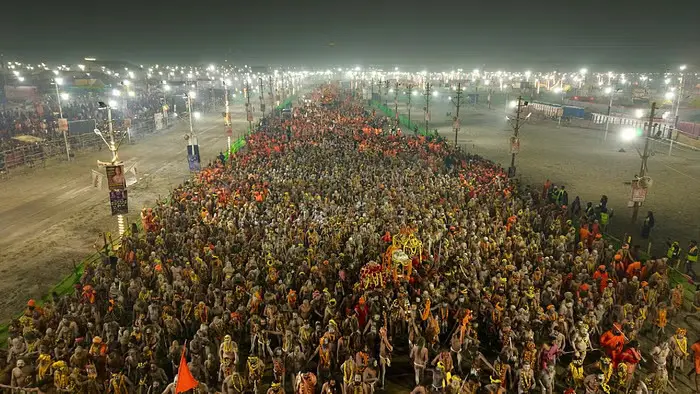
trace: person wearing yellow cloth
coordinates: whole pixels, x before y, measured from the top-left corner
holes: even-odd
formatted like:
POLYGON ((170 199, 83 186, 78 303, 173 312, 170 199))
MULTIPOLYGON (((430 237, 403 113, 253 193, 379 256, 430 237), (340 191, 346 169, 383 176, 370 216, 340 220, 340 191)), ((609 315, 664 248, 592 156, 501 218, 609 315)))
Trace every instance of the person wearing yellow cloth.
POLYGON ((522 366, 521 370, 518 373, 518 394, 529 393, 534 387, 535 380, 534 377, 534 373, 529 362, 526 361, 522 366))
POLYGON ((433 392, 438 393, 444 393, 447 385, 451 378, 451 373, 447 371, 444 364, 440 361, 433 370, 432 381, 432 386, 433 392))
POLYGON ((64 361, 58 361, 52 364, 52 368, 54 371, 54 385, 57 392, 68 392, 70 387, 70 376, 69 369, 67 365, 64 361))
POLYGON ((675 333, 669 340, 669 347, 671 351, 671 372, 672 380, 675 381, 676 370, 680 370, 683 371, 685 367, 685 360, 689 356, 687 339, 686 334, 686 329, 678 327, 675 333))
POLYGON ((688 251, 686 256, 685 269, 685 274, 689 276, 694 282, 697 278, 696 272, 694 270, 694 265, 698 262, 699 252, 697 241, 693 240, 690 243, 688 251))

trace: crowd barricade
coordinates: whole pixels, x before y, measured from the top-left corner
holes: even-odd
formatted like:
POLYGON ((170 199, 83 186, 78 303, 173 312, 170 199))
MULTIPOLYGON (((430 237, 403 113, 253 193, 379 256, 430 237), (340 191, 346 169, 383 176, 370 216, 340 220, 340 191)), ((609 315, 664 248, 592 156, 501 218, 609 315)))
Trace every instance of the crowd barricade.
MULTIPOLYGON (((48 140, 38 143, 21 145, 4 151, 0 151, 0 171, 11 171, 25 166, 32 167, 39 165, 44 165, 47 159, 53 157, 66 157, 66 144, 60 133, 56 133, 53 139, 48 140)), ((156 128, 156 119, 152 115, 141 119, 134 120, 131 124, 128 142, 133 143, 147 135, 154 133, 158 130, 166 129, 175 123, 170 119, 165 121, 161 118, 162 123, 160 129, 156 128)), ((100 137, 92 132, 69 133, 68 138, 71 154, 78 151, 100 149, 103 143, 100 137)), ((92 128, 98 128, 107 127, 102 125, 96 125, 92 128)), ((85 124, 96 124, 92 121, 85 124)))
MULTIPOLYGON (((605 124, 622 126, 645 130, 648 128, 649 122, 642 119, 637 119, 618 116, 608 115, 597 113, 591 113, 591 122, 596 125, 605 125, 605 124)), ((674 128, 672 124, 661 122, 654 122, 652 126, 651 136, 655 138, 672 139, 674 134, 674 128)))
POLYGON ((678 122, 677 128, 681 132, 688 137, 695 139, 700 139, 700 123, 684 122, 678 122))
MULTIPOLYGON (((419 124, 408 119, 408 117, 400 114, 399 113, 398 118, 399 124, 405 128, 403 133, 408 133, 418 129, 418 133, 425 136, 429 134, 424 126, 419 125, 419 124)), ((382 112, 389 117, 393 119, 397 118, 395 111, 391 108, 383 104, 378 101, 373 100, 369 102, 371 108, 376 109, 382 112)))
MULTIPOLYGON (((65 141, 61 138, 59 138, 38 143, 22 145, 5 151, 0 151, 0 171, 10 171, 25 166, 33 167, 37 165, 44 165, 46 160, 51 157, 66 155, 66 148, 65 141)), ((81 150, 98 148, 101 140, 98 136, 94 134, 83 134, 68 136, 68 142, 72 152, 81 150)))

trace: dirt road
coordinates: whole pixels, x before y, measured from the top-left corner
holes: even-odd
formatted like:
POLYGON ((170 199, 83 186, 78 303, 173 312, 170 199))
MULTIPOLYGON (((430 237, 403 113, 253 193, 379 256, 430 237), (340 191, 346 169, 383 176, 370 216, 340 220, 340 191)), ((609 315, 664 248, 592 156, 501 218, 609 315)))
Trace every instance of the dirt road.
MULTIPOLYGON (((41 297, 87 255, 95 252, 94 244, 100 231, 109 230, 116 234, 116 218, 111 217, 105 181, 101 191, 91 186, 91 169, 98 170, 96 160, 108 161, 110 156, 106 148, 99 151, 82 151, 71 163, 56 160, 48 162, 46 168, 38 168, 0 181, 0 288, 0 293, 4 295, 0 302, 0 322, 4 322, 20 311, 27 299, 41 297)), ((190 127, 186 122, 179 122, 173 127, 145 137, 131 145, 123 144, 119 151, 119 157, 128 166, 136 162, 139 175, 131 180, 129 188, 129 221, 139 220, 140 207, 153 205, 158 197, 165 197, 171 189, 189 176, 186 154, 186 142, 183 137, 190 127)), ((196 126, 203 164, 214 158, 218 153, 226 148, 226 138, 222 118, 212 115, 203 117, 196 126)), ((242 112, 232 113, 234 138, 248 128, 242 112)))

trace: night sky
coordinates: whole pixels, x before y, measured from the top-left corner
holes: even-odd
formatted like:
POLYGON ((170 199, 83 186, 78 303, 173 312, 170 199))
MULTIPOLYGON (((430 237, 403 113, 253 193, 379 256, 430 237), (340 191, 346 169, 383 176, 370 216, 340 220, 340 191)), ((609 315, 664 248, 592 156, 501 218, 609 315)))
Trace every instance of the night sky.
POLYGON ((59 60, 74 63, 87 56, 144 63, 186 62, 191 63, 222 63, 226 59, 236 64, 264 65, 273 64, 318 66, 337 65, 373 65, 410 68, 463 66, 493 68, 560 67, 579 67, 674 68, 681 63, 700 64, 700 2, 691 0, 649 3, 625 1, 467 1, 367 1, 254 0, 169 2, 153 1, 40 1, 36 3, 12 1, 3 5, 3 17, 0 23, 0 51, 8 58, 20 57, 26 60, 59 60))

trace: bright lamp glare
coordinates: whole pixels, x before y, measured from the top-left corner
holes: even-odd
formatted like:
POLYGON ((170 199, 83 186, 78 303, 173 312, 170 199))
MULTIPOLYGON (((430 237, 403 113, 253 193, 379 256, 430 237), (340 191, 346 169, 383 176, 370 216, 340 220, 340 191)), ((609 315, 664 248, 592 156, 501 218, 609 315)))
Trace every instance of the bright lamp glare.
POLYGON ((112 94, 113 96, 117 96, 117 97, 121 95, 121 91, 120 91, 117 89, 113 89, 112 94))
POLYGON ((664 96, 667 100, 669 100, 673 98, 674 97, 674 93, 672 92, 666 92, 664 96))
POLYGON ((605 87, 605 94, 609 94, 612 93, 612 89, 611 87, 607 87, 606 89, 605 87))
POLYGON ((562 88, 560 87, 556 87, 552 90, 556 93, 560 93, 562 92, 562 88))
POLYGON ((136 95, 134 91, 129 91, 128 94, 129 97, 135 97, 136 95))
POLYGON ((117 101, 115 100, 109 100, 109 103, 108 103, 111 108, 116 108, 117 106, 117 101))
POLYGON ((191 90, 188 94, 188 97, 192 98, 196 98, 196 93, 192 91, 191 90))
POLYGON ((662 119, 664 119, 664 120, 668 118, 670 114, 670 111, 665 111, 662 115, 662 119))
POLYGON ((631 128, 625 128, 620 131, 620 138, 624 141, 629 141, 633 140, 636 136, 636 132, 635 129, 631 128))
POLYGON ((164 85, 164 90, 166 91, 170 91, 171 89, 172 88, 168 85, 164 85))
POLYGON ((509 103, 509 108, 516 108, 517 106, 517 102, 518 101, 514 100, 509 103))
POLYGON ((687 67, 686 65, 682 65, 678 68, 682 71, 684 71, 687 67))
POLYGON ((131 84, 131 81, 129 80, 124 80, 123 83, 123 85, 128 86, 132 85, 131 84))
POLYGON ((418 94, 418 93, 415 89, 412 93, 413 96, 417 96, 418 94))
POLYGON ((60 94, 61 99, 64 100, 68 100, 70 97, 71 96, 67 93, 64 92, 60 94))
POLYGON ((432 95, 435 97, 437 97, 439 95, 438 91, 433 91, 432 95))
POLYGON ((63 78, 58 77, 56 78, 55 79, 55 83, 59 85, 62 85, 64 82, 63 78))
POLYGON ((200 119, 201 117, 201 113, 197 111, 198 112, 194 112, 194 118, 196 119, 200 119))
POLYGON ((641 109, 636 109, 635 111, 635 115, 637 118, 641 118, 644 114, 644 111, 641 109))

